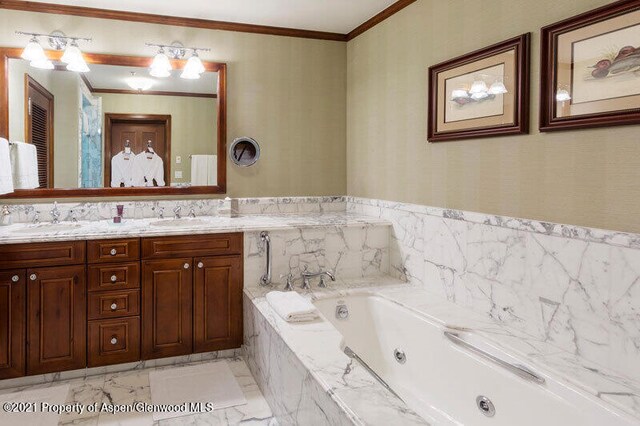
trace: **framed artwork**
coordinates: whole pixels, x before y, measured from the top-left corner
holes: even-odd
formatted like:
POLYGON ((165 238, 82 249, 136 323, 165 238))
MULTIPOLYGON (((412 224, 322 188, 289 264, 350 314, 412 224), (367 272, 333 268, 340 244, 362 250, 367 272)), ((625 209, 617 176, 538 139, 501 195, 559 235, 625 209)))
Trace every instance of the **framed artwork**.
POLYGON ((508 135, 528 133, 529 79, 529 52, 530 34, 526 33, 514 38, 433 66, 429 68, 428 137, 429 142, 438 142, 482 137, 508 135))
POLYGON ((541 82, 540 131, 548 131, 640 123, 640 0, 622 0, 543 28, 541 34, 541 82))

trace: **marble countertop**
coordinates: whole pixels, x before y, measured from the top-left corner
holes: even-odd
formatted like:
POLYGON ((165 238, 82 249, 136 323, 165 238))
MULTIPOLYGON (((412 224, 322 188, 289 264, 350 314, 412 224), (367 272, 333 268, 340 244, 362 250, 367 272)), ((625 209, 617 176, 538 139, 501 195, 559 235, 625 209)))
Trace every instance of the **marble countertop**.
POLYGON ((343 212, 316 214, 293 214, 249 215, 234 217, 210 216, 201 216, 194 219, 188 218, 179 219, 177 223, 172 219, 126 219, 120 224, 114 224, 110 221, 92 221, 62 222, 56 225, 49 223, 30 224, 20 223, 7 226, 0 226, 0 244, 101 239, 131 237, 145 237, 193 234, 206 234, 235 232, 268 231, 309 228, 381 226, 390 226, 390 222, 383 219, 343 212))
MULTIPOLYGON (((420 287, 409 285, 388 277, 378 277, 353 280, 340 280, 330 285, 330 289, 313 289, 303 294, 310 299, 314 299, 358 292, 372 292, 430 318, 448 327, 468 329, 509 353, 522 359, 536 369, 602 400, 606 404, 640 419, 640 385, 624 377, 607 371, 600 366, 582 359, 525 333, 505 327, 481 315, 456 305, 420 287)), ((366 372, 354 373, 348 357, 339 350, 340 333, 326 320, 303 324, 290 324, 281 319, 271 308, 264 295, 273 288, 265 287, 245 287, 245 293, 287 344, 338 403, 352 411, 366 424, 376 424, 368 421, 369 417, 375 418, 377 412, 395 410, 398 416, 403 416, 404 424, 420 424, 411 410, 373 379, 365 380, 366 372), (335 351, 327 350, 333 344, 335 351), (353 392, 353 387, 358 387, 358 392, 353 392), (375 401, 375 407, 368 401, 375 401), (351 371, 348 381, 346 374, 351 371), (363 392, 372 394, 367 397, 363 392)))

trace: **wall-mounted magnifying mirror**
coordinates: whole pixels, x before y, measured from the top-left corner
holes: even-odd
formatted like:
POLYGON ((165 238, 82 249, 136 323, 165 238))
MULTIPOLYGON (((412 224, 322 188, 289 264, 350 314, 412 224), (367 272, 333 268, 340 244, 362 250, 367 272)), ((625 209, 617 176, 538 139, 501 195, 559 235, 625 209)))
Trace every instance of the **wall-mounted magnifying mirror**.
POLYGON ((243 167, 247 167, 251 166, 257 162, 260 156, 260 146, 254 139, 247 137, 242 137, 234 140, 230 148, 229 155, 234 164, 243 167))

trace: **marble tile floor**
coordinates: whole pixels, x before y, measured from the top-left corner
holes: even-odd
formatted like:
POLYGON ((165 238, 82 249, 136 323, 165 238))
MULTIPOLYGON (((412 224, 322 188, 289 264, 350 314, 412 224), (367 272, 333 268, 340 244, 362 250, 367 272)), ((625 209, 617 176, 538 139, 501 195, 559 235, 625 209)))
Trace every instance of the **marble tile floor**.
MULTIPOLYGON (((152 413, 86 413, 80 414, 76 413, 60 415, 59 425, 76 425, 91 426, 95 425, 124 426, 167 426, 200 425, 225 426, 230 425, 278 426, 277 422, 273 416, 271 410, 259 389, 243 358, 228 358, 209 362, 220 362, 226 360, 243 391, 249 404, 217 410, 209 413, 203 413, 163 420, 155 423, 152 413)), ((150 371, 176 367, 174 365, 102 375, 31 386, 4 389, 0 390, 2 394, 69 383, 70 387, 66 404, 79 403, 86 406, 93 403, 120 404, 132 404, 136 402, 152 403, 148 376, 150 371)), ((185 365, 195 365, 200 363, 190 363, 185 365)))

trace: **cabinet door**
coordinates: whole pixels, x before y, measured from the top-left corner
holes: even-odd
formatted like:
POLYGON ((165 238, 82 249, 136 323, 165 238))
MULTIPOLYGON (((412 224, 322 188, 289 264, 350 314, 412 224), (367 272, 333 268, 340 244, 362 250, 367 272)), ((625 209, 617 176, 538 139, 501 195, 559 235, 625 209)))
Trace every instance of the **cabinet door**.
POLYGON ((143 262, 142 285, 142 359, 149 359, 182 355, 192 353, 192 258, 178 258, 177 259, 149 260, 143 262))
POLYGON ((27 270, 28 288, 28 329, 27 374, 38 374, 84 368, 86 363, 86 293, 85 266, 63 266, 59 267, 36 268, 27 270))
POLYGON ((7 271, 0 271, 0 379, 4 379, 23 376, 25 372, 25 362, 26 334, 25 330, 26 316, 26 295, 25 270, 11 270, 7 271))
POLYGON ((194 290, 194 352, 201 352, 235 348, 240 347, 242 343, 242 259, 239 255, 230 257, 214 257, 195 259, 194 290))

